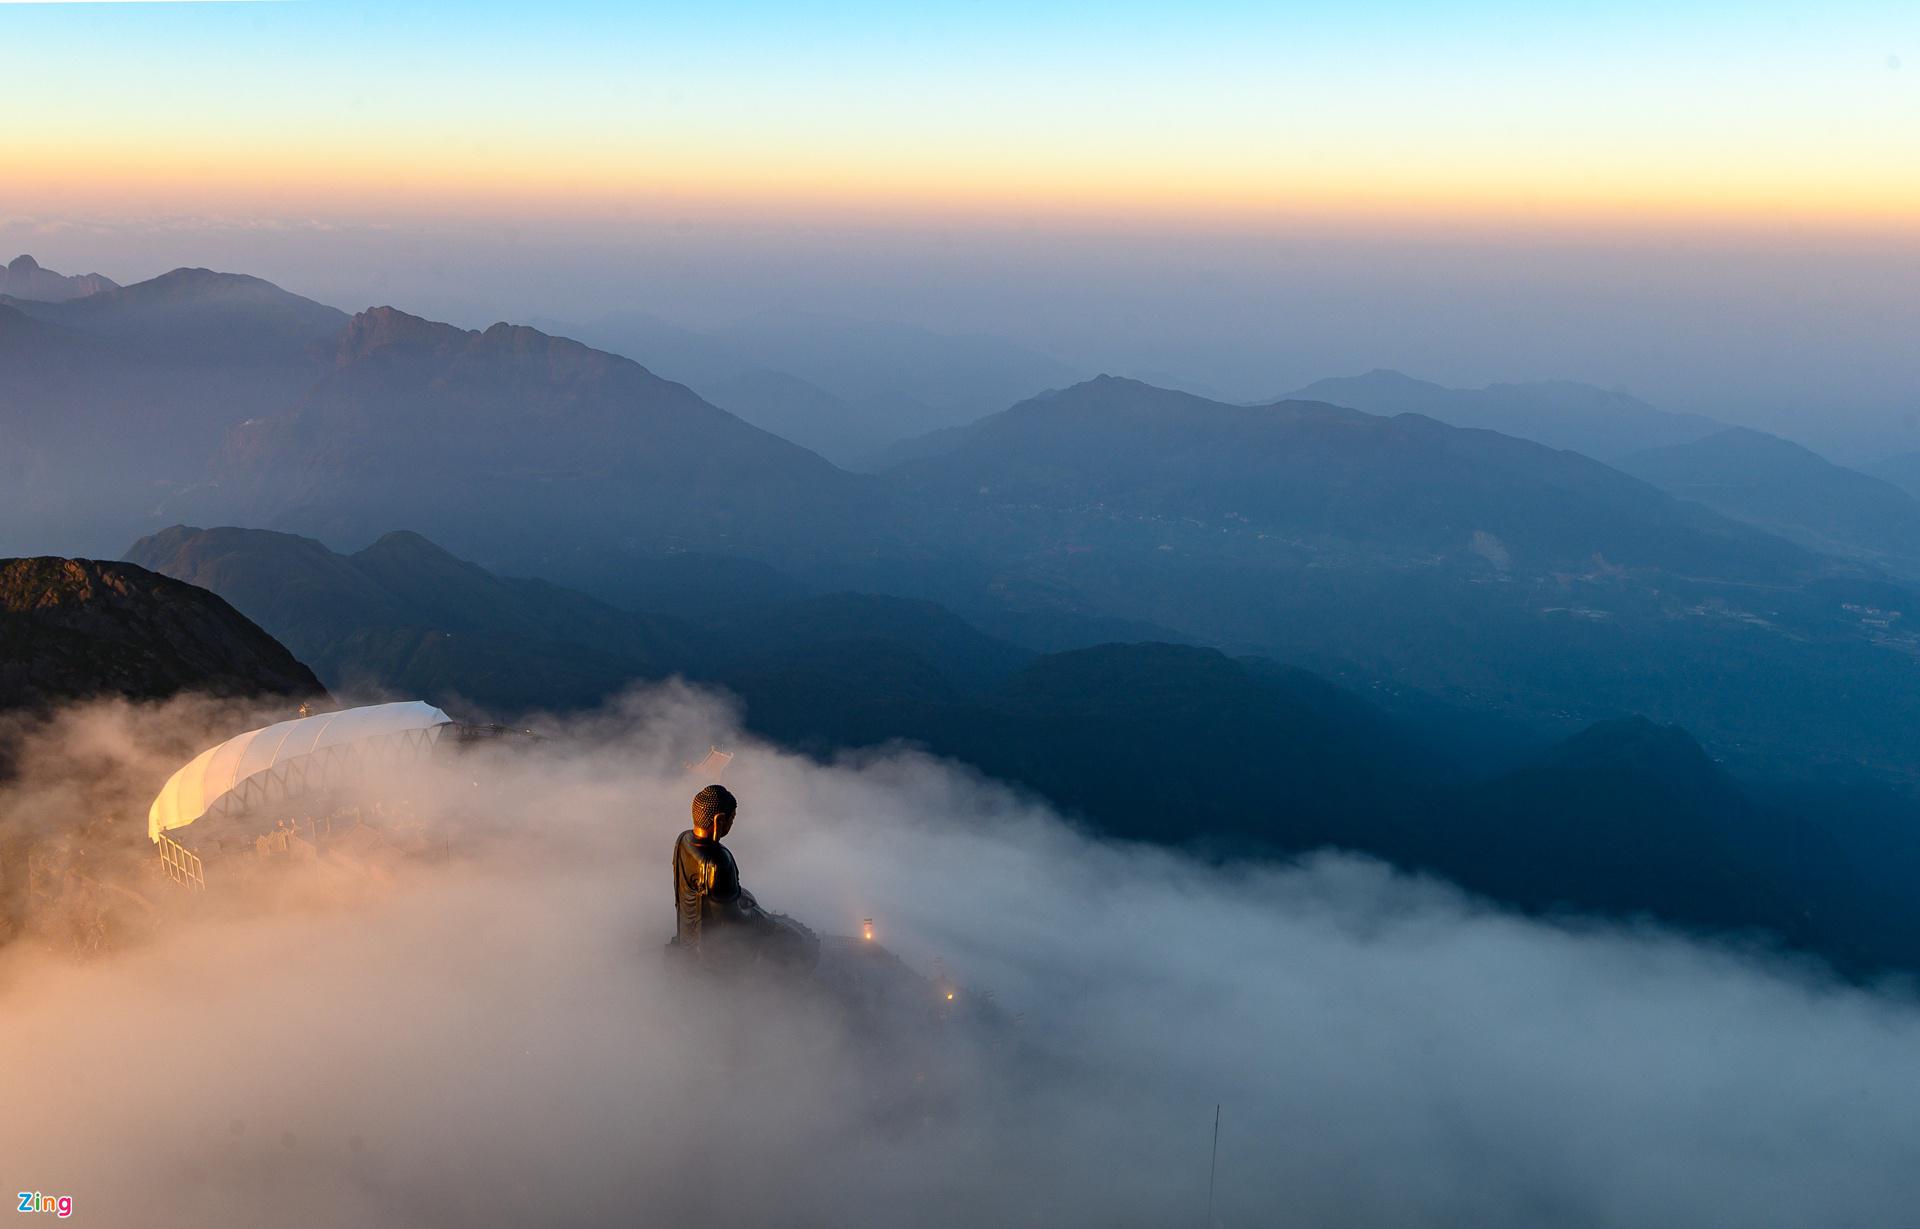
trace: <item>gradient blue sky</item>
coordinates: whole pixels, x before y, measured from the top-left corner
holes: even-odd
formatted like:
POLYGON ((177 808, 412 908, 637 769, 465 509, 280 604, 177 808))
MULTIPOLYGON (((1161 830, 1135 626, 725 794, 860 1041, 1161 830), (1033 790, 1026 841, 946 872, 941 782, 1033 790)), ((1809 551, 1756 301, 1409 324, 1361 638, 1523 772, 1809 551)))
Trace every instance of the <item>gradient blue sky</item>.
POLYGON ((320 190, 334 209, 591 207, 666 195, 745 207, 776 202, 841 212, 951 209, 1234 217, 1273 211, 1507 216, 1517 211, 1597 217, 1797 215, 1841 222, 1898 220, 1920 205, 1914 76, 1895 67, 1920 28, 1920 5, 1590 5, 1584 15, 1549 5, 834 5, 396 4, 303 0, 294 3, 13 5, 2 16, 11 92, 26 117, 0 143, 30 184, 80 200, 132 187, 174 201, 216 190, 241 201, 272 197, 264 172, 320 190))

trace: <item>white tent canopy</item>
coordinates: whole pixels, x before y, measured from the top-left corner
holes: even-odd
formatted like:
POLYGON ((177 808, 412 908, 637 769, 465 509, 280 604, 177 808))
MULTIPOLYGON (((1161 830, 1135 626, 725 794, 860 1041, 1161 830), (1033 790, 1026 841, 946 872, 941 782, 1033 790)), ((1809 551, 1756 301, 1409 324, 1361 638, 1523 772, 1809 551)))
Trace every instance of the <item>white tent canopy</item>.
POLYGON ((192 824, 246 783, 303 758, 354 744, 412 734, 431 737, 452 721, 444 712, 420 700, 361 707, 285 721, 236 736, 203 752, 173 774, 149 808, 149 839, 158 842, 162 832, 192 824))

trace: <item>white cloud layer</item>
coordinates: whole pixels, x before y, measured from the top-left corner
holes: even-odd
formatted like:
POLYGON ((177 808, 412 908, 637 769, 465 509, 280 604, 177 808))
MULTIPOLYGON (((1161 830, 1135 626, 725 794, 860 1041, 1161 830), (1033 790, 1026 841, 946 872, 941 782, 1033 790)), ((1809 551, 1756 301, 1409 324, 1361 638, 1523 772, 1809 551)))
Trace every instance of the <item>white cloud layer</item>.
MULTIPOLYGON (((658 949, 671 928, 666 855, 692 789, 676 767, 684 750, 726 730, 728 714, 698 696, 653 694, 501 763, 469 759, 434 785, 435 807, 471 834, 462 853, 349 904, 287 884, 274 901, 220 902, 117 954, 82 964, 22 941, 0 951, 0 1158, 16 1187, 74 1196, 75 1215, 94 1225, 1163 1225, 1201 1220, 1215 1103, 1223 1107, 1215 1220, 1223 1226, 1883 1226, 1901 1223, 1920 1197, 1920 1005, 1903 992, 1870 990, 1653 931, 1526 921, 1351 857, 1228 870, 1095 840, 996 786, 911 754, 820 766, 744 741, 728 779, 744 808, 731 844, 761 901, 838 935, 873 916, 883 942, 920 970, 949 969, 969 1005, 990 991, 1006 1022, 965 1027, 933 1000, 870 1008, 792 986, 711 986, 669 970, 658 949)), ((22 782, 0 796, 0 821, 14 834, 82 795, 67 774, 150 776, 205 716, 114 707, 70 719, 61 740, 29 745, 22 782)))

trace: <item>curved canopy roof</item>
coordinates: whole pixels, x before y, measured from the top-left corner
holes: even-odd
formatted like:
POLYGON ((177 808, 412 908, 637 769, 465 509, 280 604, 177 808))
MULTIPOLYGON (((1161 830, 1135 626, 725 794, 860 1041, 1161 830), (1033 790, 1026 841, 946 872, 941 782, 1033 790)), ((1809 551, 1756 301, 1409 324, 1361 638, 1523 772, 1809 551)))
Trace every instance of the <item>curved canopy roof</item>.
POLYGON ((161 832, 193 823, 245 782, 287 762, 337 746, 450 724, 452 720, 442 711, 419 700, 361 707, 285 721, 236 736, 203 752, 173 774, 151 806, 149 814, 149 838, 158 842, 161 832))

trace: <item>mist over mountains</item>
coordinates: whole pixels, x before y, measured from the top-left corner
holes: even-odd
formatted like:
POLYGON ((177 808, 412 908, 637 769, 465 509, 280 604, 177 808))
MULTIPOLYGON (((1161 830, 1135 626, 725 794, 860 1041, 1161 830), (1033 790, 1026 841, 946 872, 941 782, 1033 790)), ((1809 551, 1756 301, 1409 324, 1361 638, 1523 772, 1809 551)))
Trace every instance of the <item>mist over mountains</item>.
MULTIPOLYGON (((545 578, 617 606, 686 614, 844 589, 936 602, 996 637, 1051 651, 1117 640, 1177 640, 1294 662, 1413 711, 1429 704, 1568 733, 1582 723, 1637 714, 1686 727, 1741 770, 1913 780, 1920 708, 1906 677, 1920 643, 1908 623, 1907 500, 1787 444, 1707 461, 1744 437, 1577 385, 1516 385, 1463 393, 1383 373, 1318 386, 1350 401, 1414 403, 1461 421, 1300 400, 1244 407, 1108 376, 1052 391, 919 440, 878 474, 852 473, 624 357, 520 325, 463 330, 386 307, 348 316, 248 277, 185 269, 69 302, 0 306, 0 424, 11 440, 2 549, 108 555, 173 522, 273 528, 355 551, 405 528, 499 574, 545 578), (1617 469, 1586 455, 1471 424, 1478 416, 1548 437, 1567 423, 1612 429, 1616 444, 1679 437, 1672 454, 1642 446, 1617 469)), ((986 346, 979 381, 945 380, 966 347, 881 330, 868 386, 954 407, 1059 371, 986 346)), ((846 325, 772 317, 725 334, 769 361, 821 354, 806 374, 850 383, 846 325)))
POLYGON ((626 359, 508 324, 472 333, 381 307, 355 316, 339 334, 327 373, 291 408, 235 426, 212 462, 209 481, 178 498, 181 515, 291 529, 349 543, 366 542, 396 525, 409 525, 461 549, 535 569, 540 562, 584 548, 650 551, 691 550, 829 557, 856 540, 882 537, 866 484, 791 443, 749 425, 626 359))
POLYGON ((226 433, 251 416, 285 408, 310 388, 326 369, 326 358, 314 346, 340 332, 347 315, 249 277, 183 268, 142 283, 55 303, 8 299, 0 304, 0 434, 8 443, 0 459, 0 552, 109 555, 123 545, 127 526, 149 521, 160 502, 204 476, 226 433))
MULTIPOLYGON (((1250 838, 1280 851, 1347 843, 1541 909, 1565 899, 1624 909, 1610 885, 1647 873, 1542 872, 1588 825, 1528 845, 1497 834, 1433 847, 1407 812, 1502 814, 1513 832, 1531 807, 1677 790, 1675 832, 1767 828, 1685 766, 1692 756, 1737 779, 1856 790, 1862 833, 1920 776, 1908 546, 1912 500, 1784 442, 1568 384, 1449 390, 1385 372, 1312 386, 1325 399, 1242 406, 1109 376, 1068 384, 908 443, 880 473, 852 473, 628 358, 521 325, 465 330, 383 306, 349 316, 249 277, 182 269, 143 284, 0 308, 15 534, 22 541, 116 531, 131 560, 222 593, 341 690, 425 697, 500 717, 594 706, 638 681, 690 677, 736 695, 756 732, 822 754, 905 739, 1030 788, 1129 837, 1181 840, 1182 765, 1235 746, 1236 789, 1297 795, 1285 826, 1250 838), (1589 727, 1616 731, 1594 745, 1632 760, 1677 726, 1693 751, 1661 750, 1614 793, 1574 783, 1582 754, 1531 778, 1523 766, 1589 727), (1564 444, 1576 437, 1619 459, 1618 468, 1564 444), (1531 849, 1501 872, 1485 850, 1531 849)), ((774 316, 706 334, 636 323, 636 341, 727 380, 751 377, 797 417, 840 423, 858 396, 955 415, 1062 369, 987 343, 882 329, 857 345, 847 321, 774 316)), ((1710 913, 1836 951, 1863 952, 1863 925, 1813 938, 1785 889, 1710 913)), ((1680 918, 1686 895, 1671 883, 1646 907, 1680 918)), ((1697 842, 1673 856, 1689 866, 1719 857, 1697 842)), ((1791 857, 1747 877, 1780 884, 1791 857)), ((905 418, 861 436, 878 450, 905 418)))
POLYGON ((1877 568, 1815 552, 1672 495, 1582 456, 1409 414, 1386 418, 1311 402, 1235 407, 1124 380, 1102 379, 1028 402, 977 424, 939 455, 903 464, 884 477, 925 500, 944 532, 994 564, 987 587, 1012 604, 1083 606, 1175 628, 1195 638, 1304 664, 1365 686, 1404 687, 1545 720, 1640 713, 1683 724, 1751 768, 1788 758, 1834 762, 1866 754, 1886 769, 1908 758, 1886 735, 1915 721, 1909 633, 1898 617, 1907 592, 1877 568), (1826 708, 1810 728, 1807 705, 1843 676, 1856 704, 1826 708))
POLYGON ((1773 435, 1734 427, 1688 443, 1643 451, 1621 459, 1619 467, 1684 499, 1695 501, 1828 554, 1864 560, 1907 582, 1920 577, 1920 501, 1894 483, 1830 463, 1809 450, 1773 435))
POLYGON ((23 1213, 131 1229, 1920 1229, 1920 172, 1920 4, 1818 5, 503 5, 0 0, 8 103, 0 154, 0 1158, 23 1213))
POLYGON ((395 533, 348 557, 306 539, 254 530, 173 528, 133 545, 131 560, 217 591, 294 647, 336 693, 418 697, 480 718, 590 708, 639 683, 685 678, 735 698, 747 730, 829 760, 853 750, 915 745, 1030 790, 1103 836, 1186 848, 1217 858, 1294 855, 1332 846, 1446 877, 1518 909, 1656 918, 1709 933, 1768 936, 1859 971, 1920 967, 1920 924, 1910 923, 1901 885, 1920 869, 1920 807, 1801 783, 1791 804, 1765 800, 1725 772, 1686 731, 1637 718, 1598 723, 1556 743, 1511 727, 1484 726, 1436 701, 1392 713, 1368 697, 1294 666, 1187 645, 1114 643, 1041 654, 989 636, 934 604, 852 592, 736 606, 694 619, 625 611, 543 582, 499 579, 411 534, 395 533), (1219 800, 1224 813, 1196 822, 1195 791, 1219 800))
POLYGON ((1486 429, 1581 453, 1608 463, 1642 450, 1688 443, 1723 429, 1724 425, 1704 416, 1660 410, 1625 393, 1565 381, 1518 384, 1497 384, 1477 389, 1449 388, 1383 368, 1362 375, 1321 380, 1287 395, 1290 400, 1323 401, 1383 415, 1423 414, 1456 426, 1486 429))
MULTIPOLYGON (((384 305, 350 315, 245 276, 183 268, 144 283, 0 306, 0 552, 0 569, 0 921, 9 924, 40 849, 85 850, 94 869, 146 839, 99 798, 140 796, 200 743, 199 721, 268 722, 306 703, 423 699, 465 720, 540 732, 532 760, 461 773, 449 805, 491 841, 536 821, 553 899, 530 905, 521 871, 445 867, 434 918, 501 916, 577 919, 585 891, 604 952, 592 984, 627 986, 634 889, 685 808, 684 756, 713 740, 740 751, 753 880, 814 919, 882 913, 922 959, 967 957, 1040 1024, 907 1134, 967 1127, 975 1150, 1009 1147, 1008 1106, 1056 1114, 1076 1147, 1097 1136, 1088 1089, 1170 1080, 1152 1114, 1193 1099, 1178 1038, 1202 1024, 1153 1012, 1176 983, 1240 1020, 1255 1054, 1314 1010, 1313 933, 1409 994, 1388 1020, 1368 986, 1330 1055, 1374 1027, 1405 1066, 1379 1101, 1399 1123, 1435 1052, 1405 1050, 1406 1022, 1458 993, 1478 1052, 1502 993, 1586 1021, 1595 986, 1695 986, 1675 1010, 1698 1017, 1700 979, 1751 1004, 1792 985, 1823 1003, 1892 1003, 1920 970, 1920 632, 1920 505, 1896 483, 1837 465, 1791 442, 1570 383, 1450 389, 1379 371, 1255 405, 1065 367, 1003 343, 786 312, 706 331, 632 318, 606 348, 518 323, 468 330, 384 305), (1455 988, 1434 971, 1468 938, 1478 946, 1455 988), (518 816, 471 792, 499 768, 518 816), (1010 1071, 1013 1053, 1073 1056, 1010 1071), (1518 949, 1541 962, 1510 987, 1518 949)), ((769 1017, 816 1031, 798 1067, 884 1107, 868 1020, 802 1016, 783 1003, 769 1017)), ((271 1112, 298 1126, 311 1178, 368 1190, 342 1127, 304 1091, 271 1112)), ((330 978, 359 995, 414 957, 439 970, 458 944, 394 913, 389 965, 330 978)), ((1522 1029, 1492 1069, 1571 1070, 1601 1050, 1522 1029)), ((1303 1128, 1275 1110, 1272 1056, 1234 1060, 1265 1146, 1303 1128)), ((593 1039, 547 1050, 551 1021, 506 1047, 597 1088, 574 1064, 593 1039)), ((551 971, 568 1004, 595 1000, 550 956, 511 976, 551 971)), ((1453 1149, 1463 1112, 1452 1089, 1433 1129, 1453 1149)), ((593 1178, 629 1207, 631 1177, 619 1166, 593 1178)), ((1328 1106, 1352 1104, 1351 1074, 1330 1085, 1328 1106)), ((1128 1145, 1158 1156, 1158 1127, 1128 1145)))
POLYGON ((877 323, 812 312, 767 310, 724 327, 705 330, 682 328, 640 313, 623 313, 586 324, 556 324, 553 329, 640 360, 659 373, 695 386, 712 401, 757 426, 789 438, 843 466, 866 469, 879 463, 896 444, 941 428, 959 426, 1043 390, 1075 382, 1088 373, 1001 339, 982 335, 946 335, 898 323, 877 323))

